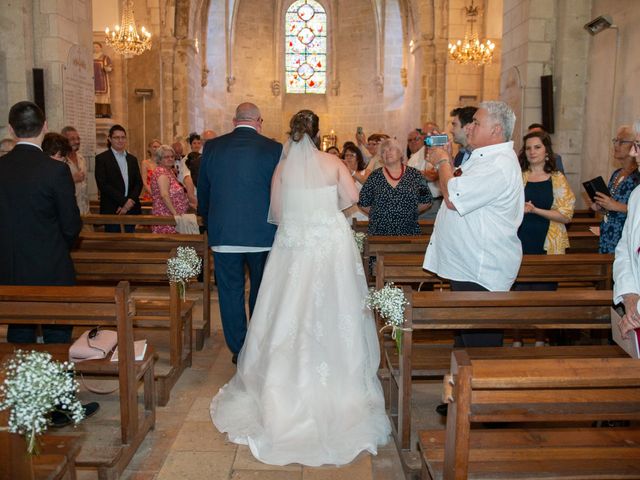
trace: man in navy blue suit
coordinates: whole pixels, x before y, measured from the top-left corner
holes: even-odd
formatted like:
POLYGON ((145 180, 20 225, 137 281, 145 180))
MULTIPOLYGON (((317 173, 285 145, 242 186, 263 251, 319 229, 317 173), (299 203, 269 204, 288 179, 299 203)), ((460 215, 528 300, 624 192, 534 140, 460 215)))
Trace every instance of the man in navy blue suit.
POLYGON ((267 257, 274 239, 276 227, 267 222, 270 200, 271 180, 282 151, 282 145, 261 135, 263 119, 257 106, 251 103, 242 103, 237 107, 233 122, 235 127, 232 132, 208 141, 205 145, 201 161, 197 190, 198 198, 198 212, 207 224, 209 245, 213 251, 221 317, 226 342, 233 355, 232 362, 237 363, 237 356, 243 345, 247 329, 247 320, 245 306, 245 266, 248 267, 250 282, 249 309, 252 314, 267 257))

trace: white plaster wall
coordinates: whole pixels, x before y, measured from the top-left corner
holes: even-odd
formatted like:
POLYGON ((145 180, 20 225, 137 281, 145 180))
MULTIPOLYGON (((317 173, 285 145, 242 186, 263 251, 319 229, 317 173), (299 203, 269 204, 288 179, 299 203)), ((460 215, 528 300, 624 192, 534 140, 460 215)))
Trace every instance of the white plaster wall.
POLYGON ((631 124, 636 119, 640 118, 640 96, 637 92, 637 86, 640 73, 640 58, 637 53, 640 42, 640 31, 637 27, 640 21, 640 6, 636 0, 594 0, 591 12, 591 18, 606 14, 611 16, 618 29, 609 29, 589 39, 590 49, 588 60, 588 81, 585 110, 585 134, 582 148, 583 154, 583 179, 588 179, 601 174, 607 180, 616 166, 611 159, 611 141, 617 128, 620 124, 631 124), (616 38, 618 34, 619 38, 616 63, 616 38))

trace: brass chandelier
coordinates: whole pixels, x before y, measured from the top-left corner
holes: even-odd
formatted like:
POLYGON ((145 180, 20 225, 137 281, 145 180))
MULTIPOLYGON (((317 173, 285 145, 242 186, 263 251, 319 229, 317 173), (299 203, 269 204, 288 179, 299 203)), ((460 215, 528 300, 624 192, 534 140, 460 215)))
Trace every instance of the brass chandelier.
POLYGON ((151 48, 151 33, 146 30, 144 26, 141 27, 141 35, 139 35, 136 27, 133 10, 133 0, 125 0, 124 3, 121 21, 121 25, 115 25, 113 32, 107 27, 105 31, 106 37, 106 44, 111 46, 116 52, 121 54, 128 58, 141 54, 151 48))
POLYGON ((449 43, 448 47, 449 53, 449 58, 461 64, 466 64, 471 63, 477 66, 481 66, 491 63, 496 44, 487 39, 486 42, 480 42, 478 35, 474 30, 473 26, 479 15, 477 6, 474 6, 473 0, 471 0, 471 5, 464 7, 467 20, 470 25, 469 31, 466 31, 463 40, 458 40, 454 43, 449 43))

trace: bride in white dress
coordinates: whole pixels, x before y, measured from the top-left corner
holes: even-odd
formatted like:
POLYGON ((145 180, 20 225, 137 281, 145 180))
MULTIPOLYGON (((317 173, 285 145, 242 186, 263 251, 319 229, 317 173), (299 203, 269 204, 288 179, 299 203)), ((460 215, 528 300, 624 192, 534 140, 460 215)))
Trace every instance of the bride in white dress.
POLYGON ((303 110, 292 117, 290 138, 273 178, 270 220, 279 225, 266 267, 245 342, 239 356, 237 373, 212 400, 210 409, 213 422, 232 442, 248 445, 257 460, 274 465, 297 463, 311 466, 348 464, 363 450, 376 454, 378 445, 386 443, 391 428, 385 413, 382 389, 376 374, 379 361, 379 349, 373 318, 364 304, 367 288, 361 259, 347 221, 341 210, 358 201, 358 194, 349 172, 337 157, 318 151, 312 140, 318 136, 318 117, 311 111, 303 110))

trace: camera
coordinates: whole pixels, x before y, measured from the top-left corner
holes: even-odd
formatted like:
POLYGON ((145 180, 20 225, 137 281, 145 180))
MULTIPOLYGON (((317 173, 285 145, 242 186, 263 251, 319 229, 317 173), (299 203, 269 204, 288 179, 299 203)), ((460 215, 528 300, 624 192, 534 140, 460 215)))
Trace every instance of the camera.
POLYGON ((449 140, 448 136, 445 134, 439 134, 427 136, 424 140, 424 144, 429 147, 438 146, 444 146, 448 144, 449 140))

